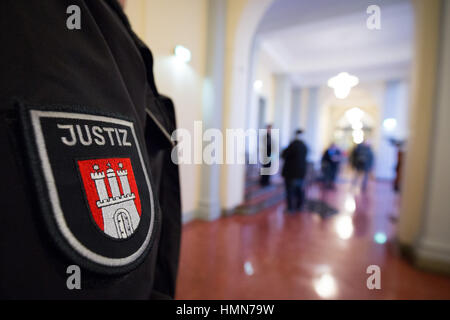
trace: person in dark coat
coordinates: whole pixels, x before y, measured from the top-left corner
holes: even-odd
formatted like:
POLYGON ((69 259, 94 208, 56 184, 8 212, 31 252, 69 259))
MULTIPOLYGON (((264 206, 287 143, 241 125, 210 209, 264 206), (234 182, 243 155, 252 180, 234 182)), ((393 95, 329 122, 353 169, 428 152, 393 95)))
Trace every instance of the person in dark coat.
POLYGON ((341 150, 337 147, 335 143, 332 143, 328 149, 324 153, 321 160, 323 179, 324 177, 324 183, 326 188, 335 188, 335 183, 336 177, 339 169, 339 165, 341 160, 341 150))
POLYGON ((355 147, 351 153, 350 158, 350 163, 355 171, 355 178, 353 182, 355 186, 362 176, 361 190, 364 191, 367 189, 369 174, 373 166, 374 161, 374 157, 372 149, 367 142, 362 142, 364 143, 359 144, 355 147))
POLYGON ((306 158, 308 150, 304 142, 301 140, 302 130, 297 130, 295 138, 283 152, 281 156, 284 160, 284 165, 282 171, 282 175, 285 181, 287 201, 287 208, 288 212, 292 212, 296 210, 300 210, 304 201, 304 179, 306 174, 307 164, 306 158))

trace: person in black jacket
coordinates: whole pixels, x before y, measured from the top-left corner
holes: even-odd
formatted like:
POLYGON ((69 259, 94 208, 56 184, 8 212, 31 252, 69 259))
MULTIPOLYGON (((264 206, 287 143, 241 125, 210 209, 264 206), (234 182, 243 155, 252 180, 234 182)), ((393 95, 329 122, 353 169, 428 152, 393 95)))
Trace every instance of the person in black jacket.
POLYGON ((330 189, 335 189, 335 183, 341 159, 341 152, 335 143, 332 143, 329 148, 326 149, 322 157, 321 162, 321 166, 324 182, 325 188, 330 189))
POLYGON ((306 159, 307 155, 307 147, 301 138, 303 131, 299 129, 294 133, 296 134, 295 138, 283 152, 281 156, 284 160, 284 165, 282 171, 282 175, 285 181, 287 202, 287 211, 292 212, 301 209, 304 201, 304 180, 307 168, 307 163, 306 159))
POLYGON ((369 174, 373 166, 374 162, 374 155, 371 147, 368 142, 364 141, 363 143, 357 145, 352 151, 350 155, 350 163, 355 171, 355 176, 353 181, 353 185, 357 185, 358 181, 362 179, 361 186, 361 190, 366 191, 368 183, 369 178, 369 174))
POLYGON ((0 299, 174 299, 181 233, 181 213, 178 169, 169 156, 174 143, 170 137, 176 126, 174 107, 170 99, 161 95, 154 84, 152 54, 133 32, 120 4, 115 0, 3 0, 0 12, 0 37, 3 45, 0 55, 0 135, 2 179, 0 183, 2 196, 2 210, 0 217, 0 299))

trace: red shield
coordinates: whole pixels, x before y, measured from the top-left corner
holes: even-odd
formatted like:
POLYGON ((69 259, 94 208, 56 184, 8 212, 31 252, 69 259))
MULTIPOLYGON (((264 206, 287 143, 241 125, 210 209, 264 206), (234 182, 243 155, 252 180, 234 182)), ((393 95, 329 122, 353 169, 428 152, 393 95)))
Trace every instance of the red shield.
POLYGON ((127 238, 134 233, 139 224, 141 213, 141 204, 134 174, 130 159, 128 158, 108 158, 106 159, 94 159, 77 161, 80 174, 89 208, 94 222, 104 233, 114 238, 123 239, 127 238))

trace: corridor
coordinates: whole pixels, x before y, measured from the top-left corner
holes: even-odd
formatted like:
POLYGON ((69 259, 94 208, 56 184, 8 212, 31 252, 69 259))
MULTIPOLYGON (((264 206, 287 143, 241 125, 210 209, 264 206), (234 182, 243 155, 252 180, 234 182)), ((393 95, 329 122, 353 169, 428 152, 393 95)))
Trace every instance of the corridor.
POLYGON ((449 169, 450 150, 448 142, 450 51, 450 6, 448 2, 437 0, 379 0, 376 5, 371 0, 298 0, 156 1, 128 1, 128 15, 138 35, 151 45, 158 91, 173 100, 177 125, 189 138, 178 140, 192 142, 180 152, 189 159, 179 165, 182 222, 182 241, 176 287, 176 299, 450 299, 450 278, 431 271, 449 272, 450 260, 449 169), (263 190, 253 181, 248 181, 248 165, 263 165, 261 157, 269 148, 267 143, 246 138, 227 138, 227 132, 256 133, 271 127, 270 151, 275 174, 281 174, 283 162, 275 161, 294 139, 299 128, 303 133, 300 138, 308 148, 306 161, 318 171, 325 151, 335 144, 347 160, 356 145, 368 144, 373 152, 372 179, 366 194, 359 194, 350 183, 351 177, 344 173, 336 190, 323 192, 316 186, 309 188, 304 212, 291 215, 285 213, 283 181, 274 178, 272 185, 263 190), (367 267, 376 265, 381 269, 381 290, 369 290, 367 267), (414 265, 400 255, 400 245, 416 258, 414 265), (396 181, 402 197, 392 192, 392 181, 396 181), (223 141, 223 148, 210 148, 218 141, 223 141), (213 162, 209 154, 220 159, 213 162), (169 30, 163 36, 158 30, 169 30))
POLYGON ((450 299, 450 278, 425 272, 413 267, 404 259, 400 258, 398 250, 394 244, 394 238, 398 200, 389 183, 372 181, 366 194, 358 194, 349 181, 343 180, 334 191, 320 191, 315 185, 308 193, 308 200, 321 200, 338 210, 336 214, 322 218, 319 214, 310 211, 289 215, 284 212, 284 201, 279 201, 274 205, 252 215, 236 215, 211 222, 195 221, 184 226, 178 281, 177 299, 409 299, 450 299), (378 265, 381 269, 381 290, 368 290, 365 283, 370 275, 365 270, 370 265, 378 265))

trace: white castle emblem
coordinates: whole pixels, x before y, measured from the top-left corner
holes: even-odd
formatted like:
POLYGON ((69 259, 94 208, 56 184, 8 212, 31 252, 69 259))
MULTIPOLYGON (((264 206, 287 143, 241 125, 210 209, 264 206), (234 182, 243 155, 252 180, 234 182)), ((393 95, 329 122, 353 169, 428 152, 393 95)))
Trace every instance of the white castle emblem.
POLYGON ((92 168, 96 171, 91 173, 91 178, 95 183, 99 199, 96 203, 98 208, 102 210, 104 226, 104 232, 108 235, 115 238, 123 239, 127 238, 133 234, 139 223, 140 219, 134 200, 136 198, 135 194, 131 192, 128 179, 128 174, 127 170, 123 169, 123 164, 119 163, 120 170, 117 170, 117 176, 119 177, 123 192, 121 195, 115 171, 111 167, 109 162, 106 174, 111 191, 112 197, 109 197, 105 184, 105 172, 99 171, 99 167, 96 163, 92 168))

